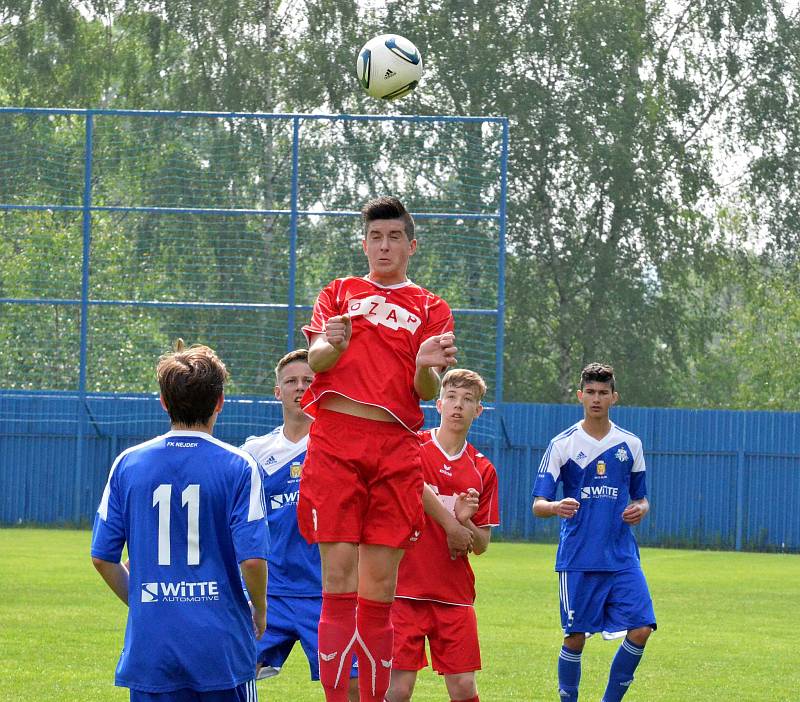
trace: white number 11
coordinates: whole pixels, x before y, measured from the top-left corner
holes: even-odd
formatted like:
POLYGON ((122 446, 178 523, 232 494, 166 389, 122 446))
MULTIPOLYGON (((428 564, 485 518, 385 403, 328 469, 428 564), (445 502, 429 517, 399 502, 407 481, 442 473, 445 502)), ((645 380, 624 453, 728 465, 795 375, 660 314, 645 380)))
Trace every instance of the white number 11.
MULTIPOLYGON (((153 491, 153 507, 158 506, 158 565, 171 565, 170 529, 171 513, 170 506, 172 486, 168 484, 161 484, 153 491)), ((190 484, 182 491, 182 506, 188 506, 187 537, 187 565, 199 565, 200 559, 199 530, 199 516, 200 488, 199 484, 190 484)))

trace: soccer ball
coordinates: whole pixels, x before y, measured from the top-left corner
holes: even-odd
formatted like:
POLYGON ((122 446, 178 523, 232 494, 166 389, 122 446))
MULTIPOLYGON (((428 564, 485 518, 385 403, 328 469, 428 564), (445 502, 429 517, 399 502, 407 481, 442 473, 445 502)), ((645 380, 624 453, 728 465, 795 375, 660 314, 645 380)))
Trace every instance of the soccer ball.
POLYGON ((391 34, 377 36, 367 42, 358 54, 356 71, 359 81, 368 94, 374 97, 387 100, 394 100, 407 94, 415 88, 422 76, 423 66, 421 55, 415 46, 402 36, 391 34))

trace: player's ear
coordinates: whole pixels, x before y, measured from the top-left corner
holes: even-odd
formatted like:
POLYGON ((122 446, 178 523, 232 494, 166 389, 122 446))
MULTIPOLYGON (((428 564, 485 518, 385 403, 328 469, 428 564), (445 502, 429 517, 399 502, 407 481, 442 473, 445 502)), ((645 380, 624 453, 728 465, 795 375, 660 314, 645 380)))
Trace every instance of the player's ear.
POLYGON ((442 410, 442 401, 440 397, 436 399, 436 407, 439 414, 441 414, 442 410))
POLYGON ((367 254, 367 240, 365 235, 362 239, 362 249, 365 255, 367 254))
POLYGON ((274 387, 274 396, 277 400, 281 400, 281 391, 280 387, 277 383, 274 387))
POLYGON ((417 238, 413 239, 409 242, 409 256, 413 255, 416 251, 417 247, 417 238))
POLYGON ((576 394, 579 402, 582 402, 583 394, 582 390, 578 390, 576 394))
POLYGON ((482 413, 484 408, 480 401, 478 401, 478 402, 474 418, 478 418, 482 413))
POLYGON ((612 394, 611 405, 614 405, 619 399, 619 395, 615 390, 612 394))
POLYGON ((223 408, 225 398, 224 397, 224 393, 221 393, 219 397, 215 406, 214 412, 218 413, 222 411, 222 406, 223 408))
POLYGON ((160 403, 165 412, 169 412, 165 400, 163 396, 163 394, 159 394, 159 397, 160 403))

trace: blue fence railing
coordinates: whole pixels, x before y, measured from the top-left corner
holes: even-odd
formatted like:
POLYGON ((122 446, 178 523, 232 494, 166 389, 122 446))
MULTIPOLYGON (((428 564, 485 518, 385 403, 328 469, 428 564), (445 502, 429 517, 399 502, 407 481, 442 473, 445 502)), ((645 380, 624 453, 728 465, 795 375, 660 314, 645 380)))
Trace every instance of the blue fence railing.
MULTIPOLYGON (((800 551, 800 455, 796 441, 800 433, 800 413, 751 412, 633 408, 617 408, 614 421, 643 438, 652 511, 636 532, 640 543, 648 545, 764 550, 800 551)), ((0 524, 57 524, 91 520, 113 458, 125 448, 167 430, 166 416, 154 396, 88 395, 83 401, 77 394, 5 392, 0 395, 0 524), (79 474, 75 470, 78 446, 78 404, 83 402, 88 419, 79 474)), ((557 520, 536 520, 530 512, 530 494, 538 466, 550 438, 580 417, 580 406, 504 404, 499 413, 490 406, 473 428, 474 443, 494 461, 500 478, 502 525, 497 532, 506 538, 553 542, 557 535, 557 520), (500 426, 500 442, 494 442, 496 426, 500 426)), ((281 421, 279 404, 260 398, 229 398, 215 430, 220 438, 238 445, 249 435, 263 433, 281 421)), ((435 409, 425 409, 428 426, 436 421, 435 409)))

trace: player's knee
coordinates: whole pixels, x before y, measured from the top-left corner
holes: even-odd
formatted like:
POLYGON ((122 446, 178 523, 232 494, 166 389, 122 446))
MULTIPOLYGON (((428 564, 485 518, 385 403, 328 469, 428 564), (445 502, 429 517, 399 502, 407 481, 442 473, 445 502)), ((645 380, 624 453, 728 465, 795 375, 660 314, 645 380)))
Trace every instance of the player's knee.
POLYGON ((640 647, 644 647, 653 630, 649 627, 642 627, 627 631, 627 638, 634 644, 640 647))
POLYGON ((569 635, 564 638, 564 645, 572 651, 578 652, 582 652, 586 641, 586 636, 582 633, 575 633, 569 635))
POLYGON ((410 702, 412 697, 414 685, 404 682, 398 682, 392 681, 389 690, 387 691, 386 698, 387 702, 410 702))
POLYGON ((472 699, 477 696, 477 688, 474 673, 466 673, 445 677, 447 689, 452 700, 467 700, 472 699))

